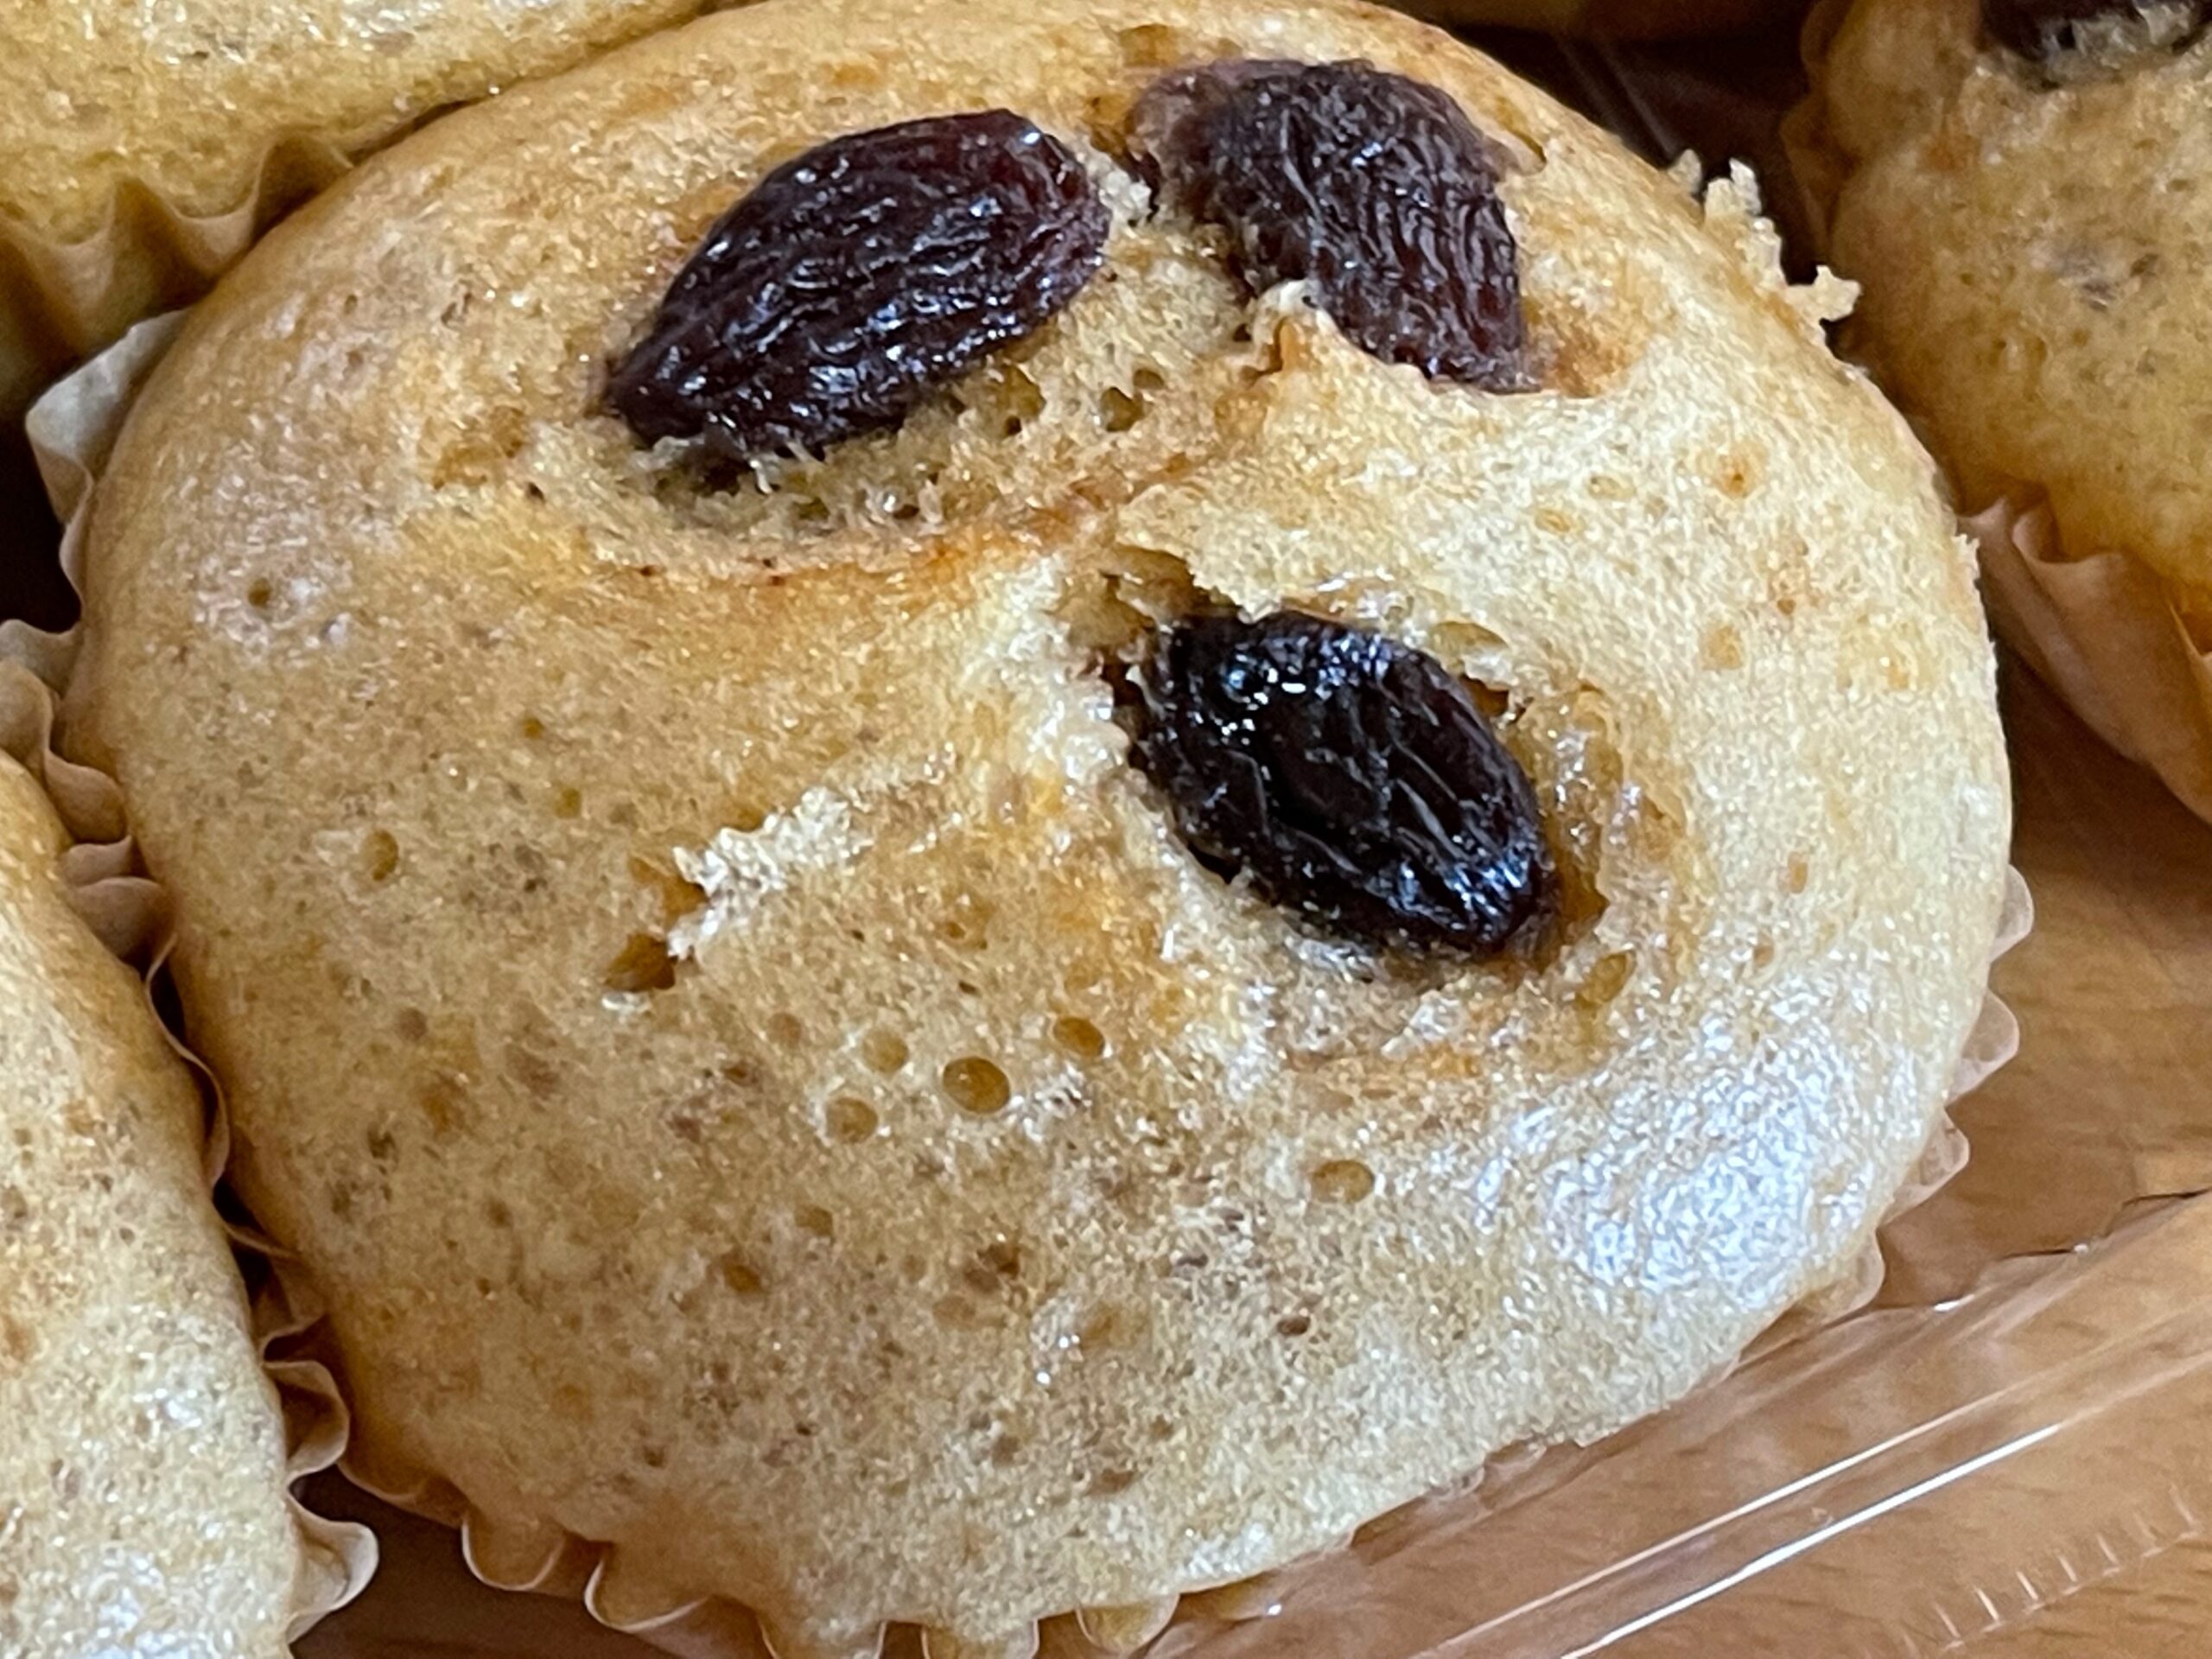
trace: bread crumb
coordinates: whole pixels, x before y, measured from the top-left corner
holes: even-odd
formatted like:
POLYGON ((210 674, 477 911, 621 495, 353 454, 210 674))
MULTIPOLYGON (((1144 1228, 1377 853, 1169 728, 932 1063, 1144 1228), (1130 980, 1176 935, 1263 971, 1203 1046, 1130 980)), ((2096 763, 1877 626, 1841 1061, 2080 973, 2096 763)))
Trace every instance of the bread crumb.
POLYGON ((1823 325, 1848 316, 1858 299, 1859 285, 1840 277, 1823 265, 1806 284, 1791 285, 1783 271, 1781 238, 1770 219, 1762 215, 1760 190, 1753 170, 1741 161, 1732 161, 1726 178, 1716 177, 1705 187, 1703 203, 1705 229, 1734 253, 1758 288, 1782 302, 1810 336, 1826 345, 1823 325))
POLYGON ((674 861, 683 878, 706 893, 705 902, 672 925, 666 940, 670 955, 677 960, 696 959, 701 946, 721 932, 749 926, 766 899, 789 887, 799 876, 837 868, 854 860, 871 844, 870 836, 855 827, 851 806, 843 797, 818 785, 804 792, 791 810, 771 813, 755 830, 720 828, 704 849, 673 849, 674 861))

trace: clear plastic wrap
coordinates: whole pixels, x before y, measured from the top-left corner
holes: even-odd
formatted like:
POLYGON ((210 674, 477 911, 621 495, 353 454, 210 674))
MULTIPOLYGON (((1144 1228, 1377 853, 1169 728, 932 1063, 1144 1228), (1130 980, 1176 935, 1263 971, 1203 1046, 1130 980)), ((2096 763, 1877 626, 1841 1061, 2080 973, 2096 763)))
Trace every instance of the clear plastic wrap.
POLYGON ((2198 1427, 2212 1413, 2212 1202, 2169 1206, 2093 1249, 2004 1263, 1972 1295, 1931 1308, 1889 1310, 1851 1320, 1770 1357, 1740 1376, 1549 1474, 1541 1464, 1486 1502, 1465 1499, 1310 1570, 1275 1619, 1159 1649, 1214 1659, 1267 1652, 1380 1659, 1462 1654, 1520 1659, 1599 1654, 1932 1654, 1972 1649, 2033 1627, 2087 1593, 2107 1599, 2165 1553, 2202 1538, 2212 1516, 2212 1440, 2198 1427))

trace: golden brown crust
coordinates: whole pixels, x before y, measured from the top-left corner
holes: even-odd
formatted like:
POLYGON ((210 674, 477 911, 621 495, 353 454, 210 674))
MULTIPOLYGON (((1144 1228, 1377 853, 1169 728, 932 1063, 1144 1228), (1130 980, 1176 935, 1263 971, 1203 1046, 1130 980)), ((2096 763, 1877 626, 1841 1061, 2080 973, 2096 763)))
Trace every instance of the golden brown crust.
POLYGON ((1859 0, 1815 66, 1825 136, 1838 155, 1830 251, 1839 270, 1866 283, 1851 343, 1919 418, 1955 474, 1967 508, 1985 506, 2013 482, 2045 487, 2069 549, 2129 552, 2177 584, 2212 592, 2212 478, 2203 463, 2212 424, 2212 292, 2202 277, 2212 210, 2212 35, 2178 54, 2154 53, 2078 67, 2056 84, 1983 38, 1976 0, 1859 0))
POLYGON ((0 1651, 36 1659, 93 1653, 206 1659, 282 1659, 303 1563, 288 1500, 283 1423, 249 1335, 244 1293, 207 1193, 200 1156, 201 1100, 184 1066, 165 1046, 135 975, 103 949, 68 906, 58 867, 68 837, 29 773, 0 753, 0 1651))
POLYGON ((92 520, 87 710, 180 912, 179 970, 194 1033, 232 1090, 244 1190, 325 1281, 373 1462, 449 1479, 495 1533, 605 1541, 639 1598, 745 1599, 790 1640, 859 1641, 887 1618, 995 1637, 1076 1604, 1135 1604, 1280 1562, 1520 1439, 1595 1435, 1677 1395, 1852 1260, 1926 1139, 1975 1010, 2002 892, 2006 791, 1980 609, 1925 458, 1861 378, 1833 364, 1736 187, 1700 206, 1492 64, 1402 18, 1337 4, 775 0, 657 39, 416 135, 281 230, 192 321, 127 429, 92 520), (894 436, 860 441, 760 496, 703 497, 592 408, 601 379, 702 227, 762 168, 832 133, 931 111, 1005 104, 1081 141, 1164 63, 1224 54, 1371 59, 1443 86, 1519 157, 1506 189, 1548 391, 1506 397, 1434 385, 1355 352, 1291 294, 1242 302, 1206 233, 1142 214, 1125 182, 1107 269, 1056 323, 894 436), (1258 612, 1287 602, 1383 626, 1511 696, 1505 734, 1538 779, 1580 898, 1561 946, 1536 966, 1371 972, 1194 863, 1123 753, 1094 645, 1193 584, 1258 612))

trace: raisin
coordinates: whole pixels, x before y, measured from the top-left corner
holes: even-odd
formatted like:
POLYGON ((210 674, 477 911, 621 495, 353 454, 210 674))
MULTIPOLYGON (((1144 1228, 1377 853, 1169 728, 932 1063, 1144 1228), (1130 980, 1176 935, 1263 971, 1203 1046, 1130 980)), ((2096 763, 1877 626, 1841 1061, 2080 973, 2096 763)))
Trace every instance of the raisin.
POLYGON ((1238 272, 1255 292, 1288 279, 1310 282, 1316 303, 1356 345, 1386 361, 1417 365, 1427 376, 1502 391, 1530 386, 1515 244, 1498 191, 1499 165, 1494 148, 1441 90, 1357 61, 1316 66, 1281 61, 1227 61, 1168 73, 1140 96, 1128 128, 1132 159, 1172 206, 1230 230, 1238 272))
POLYGON ((737 461, 787 448, 818 448, 850 436, 896 425, 928 395, 1054 315, 1078 293, 1100 264, 1109 218, 1088 172, 1065 144, 1014 112, 995 110, 915 120, 832 139, 772 171, 717 222, 671 284, 645 338, 613 372, 607 400, 643 440, 702 437, 710 454, 737 461))
POLYGON ((1251 623, 1233 616, 1203 616, 1160 631, 1139 677, 1134 760, 1168 795, 1179 833, 1203 861, 1226 875, 1245 872, 1265 898, 1299 911, 1324 931, 1374 946, 1493 955, 1534 939, 1557 911, 1559 882, 1530 783, 1459 680, 1429 655, 1382 636, 1297 613, 1279 612, 1251 623))
POLYGON ((2204 0, 1981 0, 1984 25, 1995 41, 2022 58, 2047 62, 2088 46, 2097 36, 2115 46, 2171 47, 2178 45, 2203 29, 2208 8, 2204 0))

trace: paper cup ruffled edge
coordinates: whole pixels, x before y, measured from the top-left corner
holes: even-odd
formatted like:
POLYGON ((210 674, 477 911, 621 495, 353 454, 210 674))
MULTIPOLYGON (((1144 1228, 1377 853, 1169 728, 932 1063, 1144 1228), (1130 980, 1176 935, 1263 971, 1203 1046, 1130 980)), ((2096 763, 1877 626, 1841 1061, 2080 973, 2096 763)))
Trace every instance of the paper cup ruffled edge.
MULTIPOLYGON (((67 899, 105 946, 139 970, 153 1012, 152 986, 169 950, 168 917, 162 893, 139 868, 118 786, 107 774, 63 758, 54 744, 59 703, 75 653, 73 635, 50 635, 12 621, 0 626, 0 745, 42 786, 72 840, 59 864, 67 899)), ((263 1261, 268 1269, 250 1307, 251 1334, 281 1404, 287 1434, 286 1497, 297 1539, 299 1566, 286 1633, 289 1643, 361 1592, 375 1570, 378 1546, 368 1528, 315 1515, 296 1496, 300 1481, 337 1463, 348 1439, 349 1416, 331 1371, 318 1360, 286 1352, 287 1343, 315 1321, 320 1311, 293 1262, 267 1241, 226 1216, 224 1228, 234 1248, 263 1261)), ((212 1104, 202 1153, 202 1173, 211 1193, 221 1177, 230 1150, 226 1113, 215 1080, 156 1013, 167 1041, 203 1083, 212 1104)), ((128 357, 105 365, 94 382, 111 407, 127 396, 175 329, 172 323, 152 331, 128 357)), ((80 519, 92 472, 55 450, 41 452, 50 489, 80 519)))
POLYGON ((118 184, 97 228, 80 239, 60 240, 19 219, 0 213, 0 418, 11 418, 29 405, 44 384, 113 343, 137 321, 188 302, 205 291, 277 218, 344 173, 374 139, 351 145, 291 135, 273 142, 258 158, 245 191, 229 208, 210 213, 188 212, 147 181, 133 178, 118 184))
MULTIPOLYGON (((463 1559, 473 1575, 491 1587, 579 1599, 599 1623, 688 1659, 858 1659, 881 1650, 883 1627, 767 1630, 749 1609, 723 1599, 702 1598, 663 1581, 652 1565, 615 1547, 581 1538, 552 1522, 518 1524, 485 1516, 442 1478, 383 1459, 365 1432, 348 1439, 327 1331, 317 1330, 320 1307, 297 1263, 271 1242, 241 1229, 238 1242, 268 1258, 274 1270, 256 1323, 271 1342, 284 1341, 302 1395, 336 1414, 339 1444, 318 1446, 318 1469, 335 1461, 357 1485, 389 1503, 457 1529, 463 1559)), ((182 326, 181 312, 143 322, 41 397, 29 423, 35 450, 63 532, 62 568, 79 588, 92 492, 130 402, 182 326)), ((1877 1230, 1929 1198, 1966 1164, 1968 1148, 1948 1108, 2008 1060, 2018 1048, 2018 1024, 2001 1000, 1987 988, 1926 1145, 1868 1236, 1836 1277, 1799 1299, 1738 1357, 1707 1379, 1707 1387, 1764 1352, 1863 1308, 1877 1294, 1885 1272, 1877 1230)), ((1058 1656, 1134 1653, 1153 1643, 1179 1615, 1230 1623, 1268 1616, 1299 1572, 1296 1561, 1258 1575, 1125 1606, 1082 1608, 980 1641, 974 1632, 923 1631, 927 1659, 1028 1659, 1043 1647, 1058 1656)), ((14 623, 0 625, 0 658, 38 664, 44 684, 67 686, 75 662, 75 636, 43 634, 14 623)), ((121 800, 111 779, 60 759, 41 740, 44 760, 98 796, 97 825, 122 853, 109 855, 119 871, 130 864, 121 800)), ((2033 914, 2024 880, 2008 868, 1992 962, 2028 932, 2033 914)), ((1463 1491, 1524 1467, 1541 1448, 1504 1447, 1452 1491, 1463 1491)), ((133 933, 124 928, 105 935, 128 949, 133 933)), ((158 904, 158 891, 139 876, 142 884, 146 904, 158 904)), ((1391 1524, 1386 1515, 1361 1529, 1391 1524)))
POLYGON ((1999 632, 2085 722, 2113 749, 2152 771, 2183 804, 2200 817, 2212 822, 2212 658, 2197 645, 2169 585, 2145 564, 2124 552, 2095 550, 2076 556, 2064 548, 2051 504, 2041 491, 2021 486, 1961 521, 1979 548, 1987 603, 1999 632))

